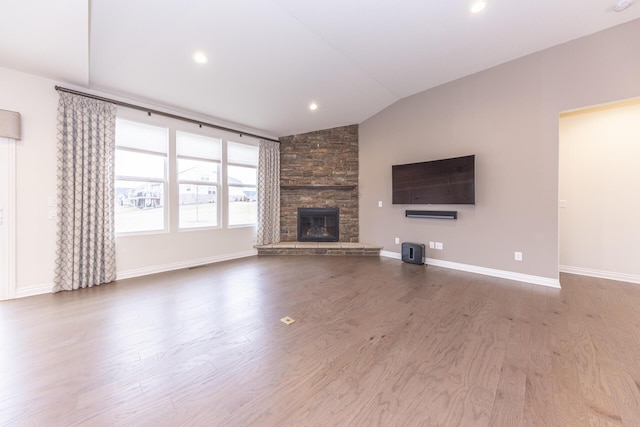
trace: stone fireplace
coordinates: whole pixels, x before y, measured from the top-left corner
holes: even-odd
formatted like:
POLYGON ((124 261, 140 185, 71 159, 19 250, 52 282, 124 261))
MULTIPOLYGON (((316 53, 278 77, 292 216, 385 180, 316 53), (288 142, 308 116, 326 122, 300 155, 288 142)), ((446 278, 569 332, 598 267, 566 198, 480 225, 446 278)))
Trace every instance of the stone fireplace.
POLYGON ((349 256, 380 256, 381 245, 359 243, 358 202, 358 125, 352 125, 298 135, 280 137, 280 182, 281 238, 280 242, 257 247, 259 255, 326 255, 349 256), (298 212, 305 214, 307 219, 299 219, 298 212), (331 210, 333 218, 325 216, 331 210))
POLYGON ((299 239, 298 209, 338 209, 337 226, 336 240, 315 240, 323 242, 359 242, 358 226, 358 125, 352 125, 280 138, 281 230, 281 242, 306 241, 299 239))

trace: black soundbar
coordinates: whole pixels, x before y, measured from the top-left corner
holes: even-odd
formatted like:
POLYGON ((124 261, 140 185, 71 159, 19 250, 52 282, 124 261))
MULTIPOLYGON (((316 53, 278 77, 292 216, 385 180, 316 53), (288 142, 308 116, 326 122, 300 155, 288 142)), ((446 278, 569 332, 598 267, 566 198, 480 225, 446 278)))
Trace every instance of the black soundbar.
POLYGON ((416 218, 427 218, 450 219, 457 219, 457 211, 437 211, 415 210, 405 210, 405 217, 416 218))

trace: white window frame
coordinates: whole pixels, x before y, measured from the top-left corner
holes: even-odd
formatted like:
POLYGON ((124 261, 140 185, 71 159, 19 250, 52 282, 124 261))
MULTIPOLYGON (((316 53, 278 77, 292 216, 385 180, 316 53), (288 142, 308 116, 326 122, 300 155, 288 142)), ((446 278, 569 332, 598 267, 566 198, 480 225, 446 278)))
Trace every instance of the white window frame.
MULTIPOLYGON (((169 232, 169 176, 168 169, 169 147, 167 145, 167 151, 163 153, 155 151, 135 148, 124 146, 118 146, 117 134, 116 139, 115 151, 122 151, 155 156, 163 158, 163 163, 164 179, 142 176, 114 175, 114 187, 116 182, 120 180, 125 181, 136 181, 143 182, 160 183, 164 185, 163 198, 163 228, 155 230, 116 231, 117 236, 147 235, 150 234, 160 234, 169 232)), ((150 125, 143 122, 119 118, 117 119, 147 126, 151 126, 171 130, 164 126, 150 125)), ((166 142, 169 144, 169 137, 166 142)), ((116 169, 114 166, 114 174, 116 169)))
POLYGON ((164 185, 163 213, 164 221, 162 230, 126 231, 116 232, 117 236, 128 236, 170 233, 193 232, 209 232, 222 229, 230 229, 256 227, 257 221, 245 224, 229 224, 230 200, 229 188, 240 187, 248 187, 255 188, 257 200, 258 178, 258 163, 256 158, 255 163, 241 162, 229 162, 228 149, 230 144, 246 145, 257 148, 259 144, 258 139, 248 138, 240 143, 234 133, 209 129, 195 129, 181 122, 176 122, 155 117, 134 117, 126 111, 123 115, 118 114, 117 120, 126 121, 145 126, 157 127, 167 131, 167 143, 166 152, 157 151, 153 149, 137 148, 126 146, 118 146, 116 141, 116 149, 163 157, 164 161, 164 179, 135 176, 114 175, 116 180, 124 180, 146 182, 157 182, 164 185), (186 184, 204 186, 215 188, 217 200, 216 206, 217 220, 217 226, 187 227, 180 227, 180 184, 186 184), (177 138, 180 133, 190 134, 219 141, 220 147, 220 155, 218 159, 213 159, 187 153, 178 156, 178 145, 177 138), (215 163, 217 167, 217 182, 205 181, 200 181, 196 179, 179 179, 178 170, 178 159, 192 160, 215 163), (228 166, 236 166, 254 169, 256 176, 256 185, 229 184, 228 166))
POLYGON ((226 165, 225 172, 225 176, 227 196, 226 216, 227 226, 229 228, 253 227, 257 226, 257 216, 255 222, 251 223, 230 224, 231 214, 230 215, 231 201, 230 187, 238 187, 243 188, 252 187, 256 189, 256 197, 257 199, 258 179, 258 161, 254 164, 230 162, 228 161, 229 155, 229 143, 257 147, 257 145, 255 144, 241 142, 226 140, 225 143, 226 149, 225 154, 226 165), (229 183, 229 166, 234 166, 255 169, 256 183, 255 185, 239 184, 233 184, 229 183))
MULTIPOLYGON (((175 157, 176 172, 175 176, 177 196, 175 199, 178 206, 178 219, 176 226, 178 231, 206 230, 207 229, 221 229, 223 223, 221 213, 222 198, 221 196, 222 160, 215 160, 204 157, 177 155, 178 137, 178 133, 191 134, 201 137, 219 141, 221 150, 225 142, 222 138, 218 138, 207 135, 191 132, 185 132, 181 130, 172 129, 175 136, 175 146, 176 144, 175 157), (216 212, 217 224, 213 226, 189 227, 180 227, 180 215, 179 211, 180 197, 179 189, 181 184, 215 187, 216 191, 216 212), (182 159, 187 160, 191 160, 210 163, 217 165, 217 181, 190 180, 180 179, 177 171, 178 161, 182 159)), ((222 153, 219 153, 221 158, 222 153)))

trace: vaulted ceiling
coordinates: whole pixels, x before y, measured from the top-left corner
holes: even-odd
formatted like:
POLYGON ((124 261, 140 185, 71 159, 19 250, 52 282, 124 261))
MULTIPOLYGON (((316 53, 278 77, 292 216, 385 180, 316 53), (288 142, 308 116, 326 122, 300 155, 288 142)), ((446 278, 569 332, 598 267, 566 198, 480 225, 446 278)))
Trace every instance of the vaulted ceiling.
POLYGON ((214 0, 204 1, 164 0, 1 0, 0 66, 48 77, 67 84, 207 118, 217 119, 256 129, 275 137, 361 122, 400 99, 493 66, 640 17, 640 3, 619 12, 612 11, 616 0, 539 0, 535 1, 487 0, 487 9, 475 15, 469 12, 473 0, 328 0, 311 2, 307 0, 214 0), (197 64, 192 57, 198 50, 209 58, 206 64, 197 64), (313 101, 319 106, 314 112, 308 108, 313 101))

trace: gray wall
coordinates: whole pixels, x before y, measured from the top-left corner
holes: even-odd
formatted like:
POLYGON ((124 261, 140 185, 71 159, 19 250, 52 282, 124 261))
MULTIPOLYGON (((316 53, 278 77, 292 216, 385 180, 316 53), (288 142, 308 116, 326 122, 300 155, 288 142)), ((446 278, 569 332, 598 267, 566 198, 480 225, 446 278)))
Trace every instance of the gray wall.
POLYGON ((360 129, 360 241, 385 245, 383 251, 400 252, 400 247, 393 240, 422 242, 435 241, 444 242, 444 251, 427 250, 428 257, 454 262, 550 278, 558 278, 558 153, 559 113, 566 110, 640 96, 640 19, 525 57, 404 99, 362 123, 360 129), (476 154, 476 206, 391 206, 391 165, 458 156, 476 154), (427 209, 455 209, 459 211, 459 220, 411 219, 403 218, 406 208, 427 209), (523 251, 523 262, 514 261, 514 251, 523 251))

